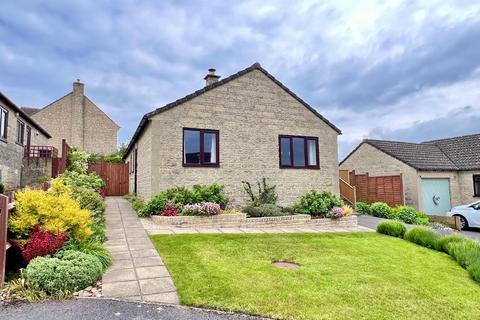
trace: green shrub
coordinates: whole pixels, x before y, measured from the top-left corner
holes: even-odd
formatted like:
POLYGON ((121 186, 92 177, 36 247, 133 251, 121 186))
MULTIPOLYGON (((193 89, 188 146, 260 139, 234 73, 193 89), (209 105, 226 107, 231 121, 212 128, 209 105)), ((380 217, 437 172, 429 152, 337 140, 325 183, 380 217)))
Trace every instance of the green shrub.
POLYGON ((193 204, 205 202, 216 203, 220 205, 223 209, 228 204, 229 200, 223 193, 224 186, 215 183, 210 185, 194 185, 193 190, 185 187, 178 187, 165 190, 158 194, 147 203, 141 213, 144 216, 148 216, 161 213, 164 209, 167 203, 167 202, 174 201, 177 210, 181 211, 184 206, 188 204, 193 204))
POLYGON ((394 217, 394 214, 388 204, 381 202, 374 202, 370 207, 370 212, 373 216, 381 218, 390 219, 394 217))
POLYGON ((104 161, 108 163, 113 163, 120 164, 124 163, 124 161, 121 155, 117 154, 112 154, 104 157, 104 161))
POLYGON ((74 171, 67 171, 59 176, 65 183, 65 184, 69 186, 73 189, 82 188, 86 188, 94 190, 99 190, 105 187, 105 183, 99 176, 94 173, 81 173, 74 171))
POLYGON ((480 263, 480 243, 469 239, 464 239, 461 241, 454 241, 446 245, 446 249, 447 253, 463 267, 466 268, 474 264, 480 263))
POLYGON ((471 265, 467 268, 467 270, 471 278, 477 282, 480 282, 480 263, 476 263, 471 265))
POLYGON ((450 243, 459 242, 460 242, 466 239, 465 238, 461 236, 456 234, 451 234, 453 235, 450 235, 439 238, 438 243, 438 250, 448 253, 447 248, 447 247, 450 243))
POLYGON ((384 221, 377 225, 377 232, 380 233, 395 237, 403 238, 405 233, 407 230, 405 224, 401 222, 393 220, 389 221, 384 221))
POLYGON ((409 241, 425 247, 437 250, 438 248, 438 243, 440 236, 434 231, 430 227, 415 227, 405 233, 404 238, 409 241))
POLYGON ((357 202, 356 205, 356 210, 359 214, 364 215, 370 215, 371 213, 370 209, 370 205, 367 204, 363 202, 357 202))
POLYGON ((414 224, 417 217, 417 212, 414 208, 407 206, 397 206, 396 208, 392 209, 396 218, 408 224, 414 224))
POLYGON ((262 178, 262 182, 258 181, 257 182, 258 191, 255 193, 252 188, 251 184, 247 181, 242 181, 243 186, 245 191, 249 197, 249 199, 251 206, 256 207, 263 204, 271 204, 276 205, 278 197, 276 191, 276 185, 269 186, 266 181, 266 177, 262 178))
POLYGON ((61 250, 57 253, 55 257, 60 258, 63 256, 63 252, 77 251, 94 256, 99 260, 102 266, 102 270, 104 271, 112 265, 112 257, 109 251, 105 248, 103 244, 99 242, 89 242, 81 244, 71 241, 70 241, 64 245, 61 250))
POLYGON ((246 206, 243 210, 248 216, 253 217, 260 217, 281 216, 285 216, 290 214, 281 209, 283 208, 273 204, 262 204, 260 205, 255 207, 251 206, 246 206))
POLYGON ((106 207, 103 197, 99 193, 94 191, 94 190, 83 187, 73 189, 73 196, 77 201, 82 209, 86 209, 91 212, 95 223, 103 223, 105 219, 104 214, 106 207))
POLYGON ((80 150, 76 147, 72 147, 69 152, 68 154, 67 161, 67 171, 75 172, 83 174, 86 174, 87 172, 89 162, 90 154, 84 151, 80 150))
POLYGON ((56 257, 37 257, 30 262, 22 275, 26 280, 29 285, 39 289, 51 295, 61 297, 65 296, 73 292, 83 289, 97 281, 102 276, 102 266, 99 260, 95 256, 76 251, 62 251, 60 258, 56 257))
POLYGON ((343 201, 334 195, 330 192, 319 192, 312 190, 301 197, 299 201, 293 206, 295 212, 325 217, 327 216, 332 208, 336 206, 341 208, 344 204, 343 201))
POLYGON ((140 218, 141 217, 150 216, 150 215, 145 213, 145 203, 142 199, 138 197, 134 194, 130 194, 124 197, 131 203, 134 210, 140 218))
POLYGON ((427 215, 421 212, 417 212, 417 217, 415 219, 414 224, 419 225, 428 225, 429 223, 429 219, 427 215))
POLYGON ((93 223, 90 227, 92 231, 92 233, 88 239, 87 243, 88 242, 98 242, 102 243, 106 241, 107 239, 105 231, 105 224, 103 223, 99 224, 97 223, 93 223))

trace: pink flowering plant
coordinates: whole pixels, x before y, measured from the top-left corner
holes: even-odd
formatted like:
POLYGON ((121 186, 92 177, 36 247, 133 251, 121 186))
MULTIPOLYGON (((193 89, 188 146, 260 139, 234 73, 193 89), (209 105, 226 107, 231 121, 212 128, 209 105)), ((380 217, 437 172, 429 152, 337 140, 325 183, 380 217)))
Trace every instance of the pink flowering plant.
POLYGON ((338 219, 344 216, 344 211, 342 207, 334 206, 331 210, 326 216, 332 219, 338 219))
POLYGON ((182 211, 181 214, 185 216, 211 216, 219 214, 221 210, 221 206, 219 204, 210 202, 202 202, 200 203, 192 204, 188 204, 184 206, 182 211))

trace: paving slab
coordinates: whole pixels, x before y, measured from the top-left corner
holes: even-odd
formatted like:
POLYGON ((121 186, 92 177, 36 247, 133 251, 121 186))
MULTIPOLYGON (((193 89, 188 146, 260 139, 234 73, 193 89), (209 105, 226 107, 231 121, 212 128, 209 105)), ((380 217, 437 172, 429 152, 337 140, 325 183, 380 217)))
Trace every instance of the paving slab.
POLYGON ((171 276, 150 240, 140 220, 126 199, 118 197, 107 197, 106 224, 107 228, 106 232, 108 239, 104 245, 113 255, 113 264, 102 277, 102 292, 104 297, 111 298, 121 298, 125 300, 154 302, 172 304, 179 304, 179 299, 171 276))

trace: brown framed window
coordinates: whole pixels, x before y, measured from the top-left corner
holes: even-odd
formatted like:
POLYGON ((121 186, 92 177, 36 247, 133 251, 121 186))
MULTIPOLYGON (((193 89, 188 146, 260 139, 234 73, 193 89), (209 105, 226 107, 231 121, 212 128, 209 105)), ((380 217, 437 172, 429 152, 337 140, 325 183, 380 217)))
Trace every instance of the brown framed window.
POLYGON ((22 145, 24 145, 25 131, 25 123, 20 120, 17 120, 17 136, 16 143, 22 145))
POLYGON ((0 139, 5 140, 7 139, 8 119, 8 112, 7 110, 0 107, 0 139))
POLYGON ((480 175, 473 175, 474 191, 474 197, 480 197, 480 175))
POLYGON ((183 128, 183 166, 204 167, 219 167, 219 130, 205 129, 183 128))
POLYGON ((319 169, 319 153, 318 138, 316 137, 297 136, 285 135, 279 135, 279 162, 280 168, 294 168, 315 169, 319 169))

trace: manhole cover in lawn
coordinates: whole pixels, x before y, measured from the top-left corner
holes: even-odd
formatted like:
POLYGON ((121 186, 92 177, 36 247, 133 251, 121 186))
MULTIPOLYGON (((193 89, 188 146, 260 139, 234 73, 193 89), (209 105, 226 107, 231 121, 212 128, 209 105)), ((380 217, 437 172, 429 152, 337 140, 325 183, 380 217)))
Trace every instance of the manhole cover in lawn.
POLYGON ((296 263, 292 262, 279 261, 276 261, 272 262, 272 266, 273 265, 280 268, 291 269, 296 269, 300 268, 300 265, 296 263))

